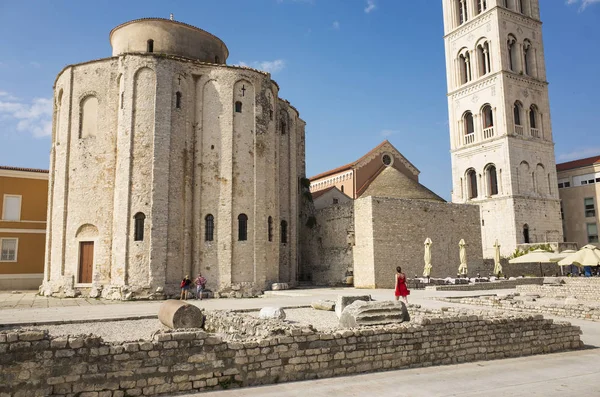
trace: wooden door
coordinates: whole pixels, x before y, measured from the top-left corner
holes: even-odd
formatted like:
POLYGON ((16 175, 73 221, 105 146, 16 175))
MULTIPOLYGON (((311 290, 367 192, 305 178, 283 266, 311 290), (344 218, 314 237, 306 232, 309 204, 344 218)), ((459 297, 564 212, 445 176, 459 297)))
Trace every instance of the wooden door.
POLYGON ((93 262, 94 246, 94 242, 80 242, 79 274, 79 283, 92 283, 93 262))

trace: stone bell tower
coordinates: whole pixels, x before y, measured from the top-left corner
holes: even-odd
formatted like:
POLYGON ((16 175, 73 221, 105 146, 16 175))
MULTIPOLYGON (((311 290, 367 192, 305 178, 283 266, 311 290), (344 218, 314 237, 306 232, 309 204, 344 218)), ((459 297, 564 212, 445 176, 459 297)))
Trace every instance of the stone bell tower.
POLYGON ((443 0, 449 116, 453 184, 452 201, 456 203, 470 203, 480 206, 483 253, 485 258, 493 258, 494 244, 497 238, 502 248, 502 256, 509 256, 521 243, 562 242, 563 238, 550 114, 539 6, 539 0, 443 0))

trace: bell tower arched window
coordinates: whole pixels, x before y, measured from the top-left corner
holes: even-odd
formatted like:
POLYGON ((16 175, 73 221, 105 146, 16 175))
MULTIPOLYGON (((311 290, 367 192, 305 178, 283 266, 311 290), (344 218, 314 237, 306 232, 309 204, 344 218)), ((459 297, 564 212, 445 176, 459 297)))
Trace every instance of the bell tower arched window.
POLYGON ((464 127, 464 131, 465 135, 468 135, 474 133, 474 121, 473 116, 471 112, 467 112, 463 117, 464 127))
POLYGON ((154 49, 154 40, 150 39, 148 40, 147 41, 147 52, 152 53, 154 49))
POLYGON ((181 92, 176 92, 176 108, 179 109, 181 108, 182 96, 181 92))
POLYGON ((531 43, 527 40, 525 40, 523 44, 523 52, 524 72, 525 74, 531 76, 532 74, 532 55, 533 51, 531 47, 531 43))
POLYGON ((490 49, 489 42, 485 42, 477 46, 477 51, 479 63, 479 75, 482 76, 487 74, 491 72, 491 68, 490 49))
POLYGON ((146 218, 144 214, 140 212, 138 212, 134 217, 134 241, 143 241, 144 237, 144 228, 145 220, 146 218))
POLYGON ((529 112, 530 120, 530 127, 533 128, 538 128, 537 123, 537 110, 534 104, 530 108, 530 114, 529 112))
POLYGON ((477 174, 474 169, 470 169, 467 173, 468 190, 467 195, 468 199, 473 199, 478 197, 477 182, 477 174))
POLYGON ((523 227, 523 236, 524 242, 525 244, 529 244, 530 242, 529 227, 526 223, 523 227))
POLYGON ((214 217, 212 214, 208 214, 205 218, 205 241, 213 241, 214 239, 214 217))
POLYGON ((472 77, 471 72, 470 57, 469 52, 465 50, 464 52, 460 54, 459 58, 460 76, 460 84, 465 84, 471 81, 472 77))
POLYGON ((487 176, 488 192, 488 196, 490 196, 497 195, 499 190, 498 189, 498 181, 496 167, 493 165, 489 165, 486 171, 487 176))
POLYGON ((271 242, 273 241, 273 219, 270 215, 268 218, 268 241, 271 242))
POLYGON ((493 111, 490 105, 486 105, 482 110, 483 126, 484 129, 486 129, 494 126, 493 113, 493 111))
POLYGON ((509 69, 514 72, 517 72, 517 46, 516 39, 514 36, 510 35, 507 42, 508 50, 509 65, 509 69))

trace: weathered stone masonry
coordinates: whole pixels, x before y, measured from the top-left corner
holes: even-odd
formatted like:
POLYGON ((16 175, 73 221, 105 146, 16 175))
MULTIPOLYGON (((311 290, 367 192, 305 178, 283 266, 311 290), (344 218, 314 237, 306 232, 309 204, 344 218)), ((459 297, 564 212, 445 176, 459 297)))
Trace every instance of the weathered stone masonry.
POLYGON ((354 374, 381 370, 449 364, 555 352, 580 348, 580 329, 567 323, 556 323, 541 316, 484 317, 453 314, 447 317, 423 319, 420 324, 404 324, 399 326, 344 330, 326 333, 299 328, 288 330, 285 335, 250 341, 229 342, 201 331, 158 334, 152 341, 107 344, 97 337, 68 337, 52 338, 42 332, 18 332, 0 333, 0 397, 46 396, 113 397, 155 395, 194 390, 198 391, 231 387, 256 385, 354 374))

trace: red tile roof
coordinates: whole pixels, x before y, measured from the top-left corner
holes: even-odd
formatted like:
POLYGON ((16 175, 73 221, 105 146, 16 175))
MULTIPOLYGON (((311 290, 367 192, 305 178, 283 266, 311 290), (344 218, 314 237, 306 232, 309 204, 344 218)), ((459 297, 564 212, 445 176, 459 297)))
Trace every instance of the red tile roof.
POLYGON ((327 192, 331 190, 336 188, 336 186, 332 186, 325 189, 317 191, 312 193, 312 196, 313 200, 321 196, 327 192))
POLYGON ((48 170, 38 169, 26 168, 16 167, 4 166, 0 166, 0 170, 20 171, 26 172, 45 173, 49 173, 49 171, 48 170))
POLYGON ((596 156, 587 158, 576 160, 568 162, 557 164, 557 171, 562 171, 579 168, 596 164, 600 164, 600 156, 596 156))

